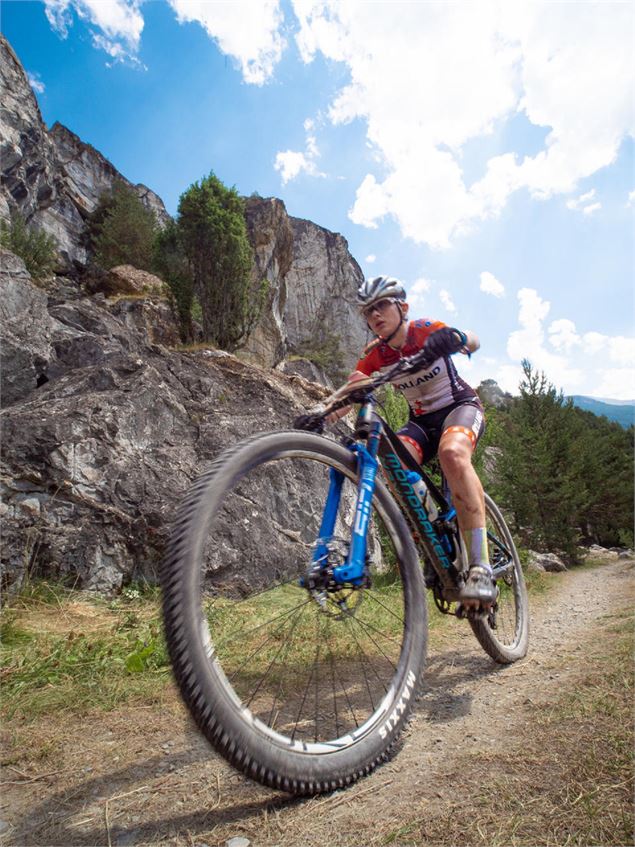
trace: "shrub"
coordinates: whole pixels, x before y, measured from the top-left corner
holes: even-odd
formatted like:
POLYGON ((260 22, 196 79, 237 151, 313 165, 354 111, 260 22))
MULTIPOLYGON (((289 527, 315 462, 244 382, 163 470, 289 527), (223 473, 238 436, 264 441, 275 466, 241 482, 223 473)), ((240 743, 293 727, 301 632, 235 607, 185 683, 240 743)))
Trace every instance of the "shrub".
POLYGON ((53 271, 57 262, 57 243, 55 238, 39 229, 28 225, 20 214, 16 213, 11 216, 10 221, 0 221, 0 245, 9 250, 21 258, 32 277, 37 279, 50 275, 53 271))

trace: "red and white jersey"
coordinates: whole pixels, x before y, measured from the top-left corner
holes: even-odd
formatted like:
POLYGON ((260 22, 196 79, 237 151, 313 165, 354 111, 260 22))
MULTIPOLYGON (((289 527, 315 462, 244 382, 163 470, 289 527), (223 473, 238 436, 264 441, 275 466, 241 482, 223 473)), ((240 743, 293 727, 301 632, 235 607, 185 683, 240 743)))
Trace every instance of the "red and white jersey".
MULTIPOLYGON (((403 393, 414 415, 421 415, 440 410, 457 402, 478 397, 476 392, 459 376, 451 356, 445 356, 436 360, 431 366, 410 374, 398 376, 392 382, 393 386, 403 393)), ((413 355, 422 349, 427 339, 432 333, 447 325, 442 322, 424 319, 409 322, 405 345, 399 350, 394 349, 381 339, 376 339, 368 345, 355 369, 369 376, 376 372, 384 372, 395 364, 403 357, 413 355)))

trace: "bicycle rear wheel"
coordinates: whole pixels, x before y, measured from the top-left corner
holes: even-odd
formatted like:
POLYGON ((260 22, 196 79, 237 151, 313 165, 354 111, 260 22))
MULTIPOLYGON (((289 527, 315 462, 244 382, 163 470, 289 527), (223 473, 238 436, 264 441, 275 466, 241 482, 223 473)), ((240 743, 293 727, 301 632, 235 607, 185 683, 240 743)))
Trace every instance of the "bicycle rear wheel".
POLYGON ((511 663, 525 656, 528 648, 529 630, 528 599, 521 564, 511 534, 499 509, 487 493, 485 497, 486 519, 490 563, 493 569, 506 566, 505 572, 497 579, 498 597, 495 605, 486 618, 470 618, 470 624, 475 635, 484 650, 496 661, 503 664, 511 663))
POLYGON ((196 482, 179 508, 162 572, 164 625, 175 676, 184 700, 202 733, 229 762, 261 783, 293 793, 311 794, 340 788, 369 772, 383 760, 401 732, 417 693, 425 656, 427 628, 424 588, 416 551, 403 517, 384 484, 378 479, 373 504, 366 584, 360 588, 337 586, 326 577, 308 580, 332 467, 344 475, 342 497, 324 571, 345 559, 354 514, 357 480, 356 457, 346 448, 314 434, 296 431, 268 434, 243 443, 220 458, 196 482))

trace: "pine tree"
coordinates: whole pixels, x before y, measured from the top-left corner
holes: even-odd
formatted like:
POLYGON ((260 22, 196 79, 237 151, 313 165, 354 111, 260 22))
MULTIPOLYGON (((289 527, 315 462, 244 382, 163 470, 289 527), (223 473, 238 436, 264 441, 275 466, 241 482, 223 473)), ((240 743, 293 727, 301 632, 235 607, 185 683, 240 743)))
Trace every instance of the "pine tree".
POLYGON ((212 173, 207 177, 193 185, 180 197, 177 223, 193 284, 194 292, 201 305, 204 337, 224 349, 233 350, 246 338, 261 309, 266 290, 262 285, 254 289, 251 283, 251 270, 253 263, 253 255, 247 236, 243 202, 234 188, 229 189, 212 173))
POLYGON ((583 462, 573 447, 581 431, 578 419, 571 414, 572 406, 548 381, 545 375, 534 372, 529 362, 523 361, 524 378, 520 385, 521 396, 511 407, 506 424, 501 431, 501 445, 503 451, 497 466, 499 476, 497 494, 513 513, 515 530, 531 546, 541 549, 558 550, 575 559, 582 515, 586 504, 584 487, 580 485, 583 462))
POLYGON ((147 270, 152 270, 154 242, 157 225, 154 213, 143 205, 141 200, 133 189, 121 181, 117 181, 114 185, 111 193, 102 197, 89 222, 89 249, 93 249, 95 262, 102 267, 108 269, 120 264, 130 264, 137 268, 147 270))
POLYGON ((192 319, 193 293, 193 282, 182 243, 178 225, 172 219, 156 236, 154 250, 154 268, 158 275, 168 284, 172 297, 174 310, 178 317, 181 337, 184 342, 191 341, 193 336, 192 319))

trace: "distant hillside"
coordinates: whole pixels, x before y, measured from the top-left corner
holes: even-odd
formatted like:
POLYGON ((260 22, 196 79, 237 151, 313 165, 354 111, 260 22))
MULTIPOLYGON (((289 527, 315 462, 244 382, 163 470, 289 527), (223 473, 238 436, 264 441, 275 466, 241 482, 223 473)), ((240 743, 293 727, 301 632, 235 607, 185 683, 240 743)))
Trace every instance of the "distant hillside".
POLYGON ((576 406, 580 408, 600 416, 605 416, 610 420, 618 423, 625 428, 627 428, 635 423, 635 401, 603 401, 590 397, 579 395, 572 395, 570 398, 576 406))

